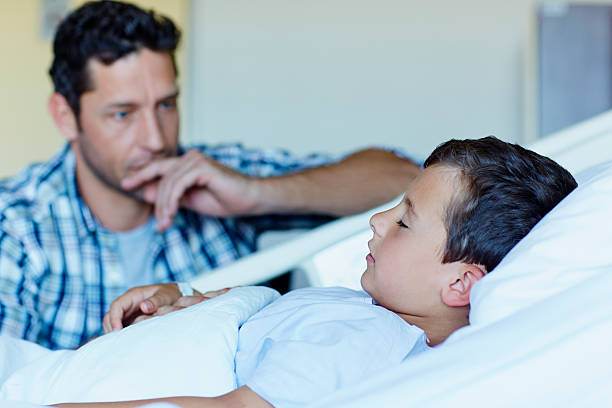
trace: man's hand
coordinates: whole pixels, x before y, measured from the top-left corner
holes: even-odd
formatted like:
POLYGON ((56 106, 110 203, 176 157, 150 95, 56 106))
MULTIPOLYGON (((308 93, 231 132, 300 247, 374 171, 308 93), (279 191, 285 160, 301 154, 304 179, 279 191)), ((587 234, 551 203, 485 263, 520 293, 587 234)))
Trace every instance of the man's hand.
POLYGON ((149 203, 154 204, 158 230, 163 231, 171 225, 173 217, 181 206, 203 214, 220 217, 246 215, 279 214, 325 214, 339 216, 356 214, 387 202, 400 194, 422 172, 418 165, 391 152, 377 149, 367 149, 355 153, 338 162, 289 174, 264 178, 248 177, 205 156, 198 150, 190 150, 182 156, 155 160, 121 181, 122 188, 133 191, 149 203))
POLYGON ((161 316, 172 312, 177 311, 223 294, 230 290, 232 288, 226 288, 216 291, 209 291, 202 294, 197 294, 193 296, 184 296, 179 298, 174 304, 161 306, 157 310, 156 312, 150 315, 141 315, 135 318, 132 324, 158 316, 161 316))
POLYGON ((109 310, 103 320, 103 327, 105 333, 115 330, 119 330, 128 325, 134 322, 135 319, 143 315, 150 315, 156 312, 161 306, 173 304, 182 296, 176 284, 172 283, 166 284, 158 284, 132 288, 112 302, 109 310))
POLYGON ((225 293, 231 289, 227 288, 219 290, 206 292, 202 294, 196 291, 194 296, 182 296, 176 284, 172 283, 166 284, 158 284, 132 288, 115 300, 111 305, 108 313, 104 316, 103 323, 103 328, 105 333, 111 332, 152 317, 159 316, 196 304, 204 300, 210 299, 225 293))
POLYGON ((180 206, 185 207, 200 213, 215 216, 231 216, 247 214, 255 205, 256 179, 248 177, 205 156, 197 150, 190 150, 182 156, 155 160, 128 177, 122 180, 121 186, 128 190, 141 190, 143 199, 149 203, 154 204, 158 230, 163 231, 171 225, 173 218, 180 206))

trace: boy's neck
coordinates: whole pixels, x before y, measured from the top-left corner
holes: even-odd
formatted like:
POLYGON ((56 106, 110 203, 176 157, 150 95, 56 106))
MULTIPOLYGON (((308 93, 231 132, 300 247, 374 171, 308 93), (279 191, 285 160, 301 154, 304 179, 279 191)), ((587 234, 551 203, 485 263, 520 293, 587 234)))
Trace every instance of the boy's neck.
POLYGON ((445 309, 444 313, 436 315, 422 316, 415 316, 396 313, 408 323, 416 326, 422 329, 425 333, 428 339, 428 345, 433 347, 443 342, 455 331, 469 324, 469 306, 464 307, 454 307, 445 309))

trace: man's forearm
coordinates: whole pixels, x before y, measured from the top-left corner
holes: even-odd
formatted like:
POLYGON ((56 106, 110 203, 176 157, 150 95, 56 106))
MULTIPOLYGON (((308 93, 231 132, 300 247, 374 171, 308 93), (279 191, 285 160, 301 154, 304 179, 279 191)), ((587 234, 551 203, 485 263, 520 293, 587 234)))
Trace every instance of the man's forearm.
POLYGON ((377 149, 368 149, 356 153, 339 162, 325 166, 313 168, 294 174, 257 180, 258 204, 254 210, 254 214, 279 213, 317 213, 341 216, 356 214, 385 203, 402 193, 421 171, 420 167, 412 161, 401 158, 391 152, 377 149))
POLYGON ((216 407, 214 399, 207 399, 195 397, 175 397, 171 398, 167 398, 135 401, 113 402, 89 403, 69 403, 52 405, 53 407, 62 408, 132 408, 141 407, 147 404, 161 402, 171 403, 183 408, 193 408, 216 407))
POLYGON ((150 403, 161 402, 171 403, 183 408, 238 408, 242 407, 257 408, 274 408, 270 404, 245 385, 235 390, 221 396, 208 398, 204 397, 176 397, 135 401, 95 403, 70 403, 53 405, 53 407, 62 408, 136 408, 150 403))

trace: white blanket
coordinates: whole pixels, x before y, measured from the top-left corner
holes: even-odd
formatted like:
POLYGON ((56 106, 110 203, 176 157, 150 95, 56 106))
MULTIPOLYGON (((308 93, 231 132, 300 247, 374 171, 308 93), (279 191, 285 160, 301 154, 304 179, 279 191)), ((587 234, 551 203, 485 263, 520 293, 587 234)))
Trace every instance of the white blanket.
POLYGON ((210 396, 223 394, 235 388, 234 360, 239 326, 252 315, 277 298, 279 293, 271 289, 260 287, 234 288, 226 294, 172 314, 147 320, 123 330, 100 337, 77 350, 48 351, 27 342, 0 336, 0 381, 0 400, 11 400, 43 405, 52 403, 130 400, 181 395, 210 396))

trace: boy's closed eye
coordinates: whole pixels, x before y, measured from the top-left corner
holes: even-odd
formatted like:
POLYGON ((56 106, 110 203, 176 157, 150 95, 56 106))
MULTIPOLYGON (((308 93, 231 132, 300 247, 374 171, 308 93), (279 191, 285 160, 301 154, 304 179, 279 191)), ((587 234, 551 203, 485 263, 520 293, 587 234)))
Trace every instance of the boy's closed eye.
POLYGON ((395 223, 399 226, 403 228, 410 228, 402 221, 404 220, 400 219, 395 223))

